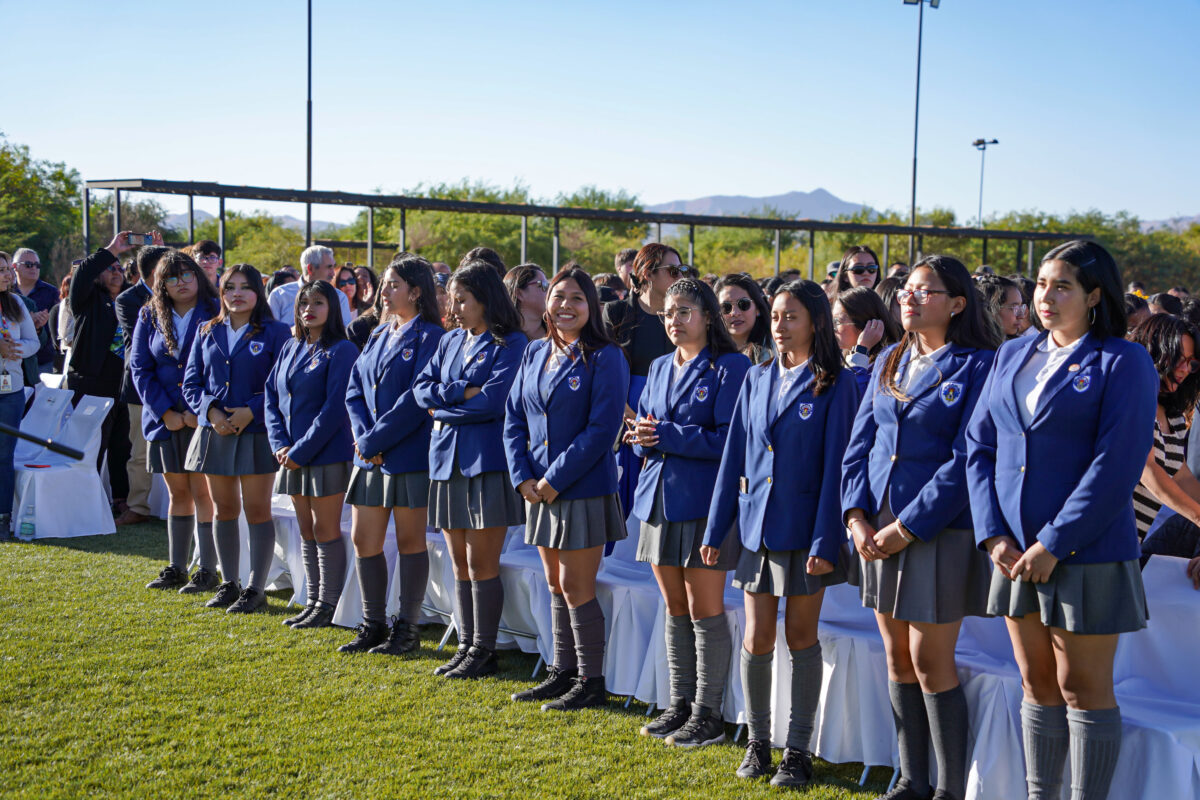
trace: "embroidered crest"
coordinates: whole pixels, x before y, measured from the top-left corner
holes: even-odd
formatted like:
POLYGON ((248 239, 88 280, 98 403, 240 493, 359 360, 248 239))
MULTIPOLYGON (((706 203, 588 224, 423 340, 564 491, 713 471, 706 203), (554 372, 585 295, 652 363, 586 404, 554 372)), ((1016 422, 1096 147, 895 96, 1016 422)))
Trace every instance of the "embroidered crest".
POLYGON ((945 406, 950 407, 957 403, 961 399, 963 392, 963 386, 961 382, 953 381, 947 381, 941 386, 940 393, 940 398, 945 406))
POLYGON ((401 353, 401 356, 404 361, 411 361, 414 355, 414 351, 413 348, 404 348, 401 353))
POLYGON ((813 415, 813 404, 809 403, 800 403, 798 412, 800 419, 807 420, 813 415))
POLYGON ((579 376, 570 376, 567 381, 569 387, 572 391, 576 391, 580 388, 581 382, 579 376))
POLYGON ((1072 380, 1072 386, 1076 392, 1083 393, 1090 387, 1090 376, 1086 375, 1080 375, 1072 380))
POLYGON ((251 354, 256 356, 262 354, 264 347, 264 343, 255 341, 249 344, 249 351, 251 354))
POLYGON ((703 402, 708 398, 709 390, 707 386, 701 386, 696 388, 694 395, 694 399, 698 402, 703 402))
POLYGON ((485 353, 482 352, 477 355, 476 359, 475 359, 477 363, 481 363, 484 361, 485 357, 485 353))

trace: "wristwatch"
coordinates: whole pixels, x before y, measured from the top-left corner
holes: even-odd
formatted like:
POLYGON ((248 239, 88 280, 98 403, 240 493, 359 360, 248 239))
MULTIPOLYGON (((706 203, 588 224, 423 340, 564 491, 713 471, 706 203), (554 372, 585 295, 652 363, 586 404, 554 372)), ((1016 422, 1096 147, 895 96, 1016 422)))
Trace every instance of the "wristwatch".
POLYGON ((852 349, 853 353, 865 356, 869 356, 870 349, 865 346, 860 344, 856 344, 852 349))

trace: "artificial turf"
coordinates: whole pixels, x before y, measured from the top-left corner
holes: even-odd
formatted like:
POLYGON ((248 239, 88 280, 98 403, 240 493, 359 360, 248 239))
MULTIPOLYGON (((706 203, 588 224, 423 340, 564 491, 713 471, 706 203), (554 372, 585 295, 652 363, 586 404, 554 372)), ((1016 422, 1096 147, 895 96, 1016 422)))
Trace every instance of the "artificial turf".
MULTIPOLYGON (((510 694, 529 686, 535 658, 514 652, 503 653, 499 677, 476 682, 444 680, 431 672, 451 654, 434 650, 443 630, 439 625, 423 629, 421 650, 407 658, 336 653, 351 632, 336 628, 296 633, 281 625, 289 593, 271 594, 267 613, 232 615, 202 607, 207 595, 185 596, 142 588, 165 563, 165 525, 156 522, 121 528, 118 535, 0 546, 0 797, 290 797, 294 798, 479 797, 773 797, 781 790, 735 778, 743 747, 722 745, 682 752, 637 734, 647 707, 635 700, 627 709, 615 697, 608 708, 570 714, 542 713, 536 705, 511 703, 510 694)), ((856 784, 863 766, 818 763, 807 798, 871 798, 883 792, 890 770, 875 769, 865 790, 856 784)))

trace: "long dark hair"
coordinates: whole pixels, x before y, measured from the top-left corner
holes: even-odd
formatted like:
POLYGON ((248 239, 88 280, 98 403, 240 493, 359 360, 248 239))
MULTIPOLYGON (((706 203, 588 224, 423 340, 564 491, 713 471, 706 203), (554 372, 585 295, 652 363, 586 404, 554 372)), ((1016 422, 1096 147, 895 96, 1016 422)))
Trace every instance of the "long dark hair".
POLYGON ((635 292, 644 290, 654 269, 660 266, 668 254, 673 254, 682 262, 682 258, 677 250, 671 246, 655 242, 645 245, 639 250, 634 259, 630 274, 630 278, 635 292))
POLYGON ((720 278, 713 287, 714 294, 718 294, 725 287, 736 287, 745 292, 757 310, 757 319, 748 336, 748 355, 754 363, 758 362, 761 351, 769 346, 771 337, 770 328, 770 306, 762 289, 756 281, 744 273, 730 273, 720 278))
MULTIPOLYGON (((258 334, 263 330, 265 322, 275 319, 268 304, 261 275, 257 269, 248 263, 238 263, 219 277, 219 289, 222 294, 233 275, 243 275, 249 288, 255 296, 256 301, 251 313, 249 322, 251 335, 258 334)), ((204 326, 203 332, 208 335, 215 327, 224 323, 228 316, 227 310, 222 300, 219 306, 219 313, 204 326)))
MULTIPOLYGON (((419 292, 417 303, 418 315, 423 322, 441 328, 442 324, 437 298, 433 269, 431 263, 423 257, 407 252, 399 252, 385 269, 384 276, 390 270, 411 287, 416 288, 419 292)), ((374 305, 376 315, 381 315, 382 292, 377 289, 377 301, 374 305)))
POLYGON ((875 281, 872 285, 872 289, 883 277, 878 257, 872 249, 865 245, 851 245, 844 253, 837 271, 837 288, 839 293, 851 288, 848 275, 849 264, 856 255, 863 254, 869 255, 875 263, 876 268, 875 281))
POLYGON ((152 290, 152 295, 147 305, 157 330, 163 338, 169 352, 178 354, 179 344, 176 339, 172 314, 174 310, 174 303, 169 294, 167 287, 167 279, 173 277, 177 279, 185 272, 192 272, 197 285, 196 298, 196 309, 207 309, 209 314, 220 305, 215 289, 203 271, 190 256, 181 251, 172 249, 158 260, 152 290))
MULTIPOLYGON (((946 342, 972 348, 994 350, 1000 343, 1000 335, 997 329, 984 315, 981 299, 976 291, 970 274, 960 261, 950 256, 933 255, 920 259, 913 267, 909 274, 909 279, 921 268, 928 269, 936 274, 952 298, 961 297, 966 300, 963 311, 951 317, 946 334, 946 342)), ((884 362, 878 383, 881 391, 905 403, 911 399, 902 391, 897 382, 897 374, 901 360, 917 341, 917 333, 905 332, 898 346, 891 351, 884 362)))
POLYGON ((515 307, 520 313, 520 308, 516 293, 524 288, 535 279, 537 273, 545 274, 544 270, 538 265, 534 263, 526 263, 511 268, 504 277, 503 283, 515 307))
POLYGON ((869 350, 869 358, 872 362, 881 350, 887 346, 900 340, 903 334, 901 326, 897 323, 884 302, 874 290, 861 286, 840 292, 836 299, 853 324, 861 330, 871 320, 880 320, 884 326, 884 336, 869 350))
MULTIPOLYGON (((800 302, 809 314, 814 330, 809 366, 814 375, 813 395, 818 395, 832 386, 843 368, 843 360, 833 327, 831 307, 824 289, 817 283, 807 280, 794 280, 782 285, 772 297, 772 301, 781 294, 788 294, 800 302)), ((772 359, 768 364, 773 364, 776 359, 772 359)))
POLYGON ((18 324, 23 320, 23 304, 14 295, 14 288, 17 284, 16 268, 11 265, 11 257, 3 260, 10 262, 8 268, 11 274, 11 281, 9 290, 0 292, 0 315, 18 324))
MULTIPOLYGON (((547 298, 556 286, 568 280, 574 281, 580 289, 585 298, 588 310, 588 318, 576 342, 586 363, 587 356, 614 342, 606 330, 596 289, 589 273, 575 262, 570 260, 551 280, 547 292, 547 298)), ((561 336, 551 315, 547 314, 545 318, 548 338, 559 348, 566 349, 567 345, 561 336)))
POLYGON ((1183 357, 1182 344, 1184 337, 1192 337, 1194 357, 1200 346, 1200 333, 1194 325, 1185 319, 1164 313, 1152 314, 1129 334, 1129 340, 1144 347, 1151 356, 1160 379, 1158 401, 1168 416, 1176 416, 1188 413, 1195 407, 1200 394, 1200 373, 1190 373, 1173 392, 1167 392, 1163 387, 1163 380, 1171 375, 1183 357))
POLYGON ((1122 280, 1118 266, 1105 248, 1094 242, 1082 240, 1073 240, 1057 246, 1051 250, 1043 257, 1041 264, 1058 259, 1074 267, 1075 275, 1086 294, 1097 288, 1101 290, 1100 301, 1090 322, 1089 329, 1092 334, 1100 338, 1112 336, 1123 338, 1127 331, 1127 321, 1122 280))
POLYGON ((692 278, 682 278, 671 285, 666 292, 667 297, 673 296, 685 299, 697 305, 699 310, 706 314, 708 318, 706 337, 706 345, 714 358, 727 353, 738 353, 739 349, 723 323, 716 294, 706 282, 692 278))
POLYGON ((986 312, 998 331, 1002 338, 1008 338, 1004 332, 1000 319, 1000 314, 1004 304, 1005 297, 1010 289, 1015 289, 1021 295, 1020 288, 1016 283, 1007 278, 992 274, 974 275, 975 285, 980 294, 986 312))
POLYGON ((900 310, 896 294, 904 285, 904 279, 897 277, 887 277, 877 282, 873 290, 880 298, 892 319, 899 326, 900 310))
POLYGON ((336 343, 346 339, 346 326, 343 320, 338 295, 342 293, 330 283, 323 280, 315 280, 303 284, 297 294, 294 307, 294 338, 301 342, 307 342, 309 331, 299 314, 302 302, 313 295, 319 295, 325 299, 328 309, 326 320, 317 344, 326 351, 336 343))
POLYGON ((503 338, 508 334, 522 329, 522 319, 516 310, 503 285, 501 275, 489 261, 476 260, 459 267, 452 275, 447 286, 448 291, 454 284, 469 291, 484 308, 485 324, 494 337, 503 342, 503 338))
MULTIPOLYGON (((363 274, 367 275, 367 283, 371 286, 372 292, 372 301, 369 303, 360 302, 356 293, 355 306, 355 310, 361 314, 366 312, 375 307, 374 299, 376 294, 378 294, 378 277, 373 268, 365 265, 354 269, 357 278, 361 281, 359 270, 363 270, 363 274)), ((361 291, 361 283, 356 286, 361 291)))

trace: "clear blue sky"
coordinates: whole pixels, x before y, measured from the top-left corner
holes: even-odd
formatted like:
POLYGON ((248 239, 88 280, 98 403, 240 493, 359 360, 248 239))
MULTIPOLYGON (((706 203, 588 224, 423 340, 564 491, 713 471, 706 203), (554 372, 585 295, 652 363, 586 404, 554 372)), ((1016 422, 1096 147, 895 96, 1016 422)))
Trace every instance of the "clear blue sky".
MULTIPOLYGON (((589 184, 630 190, 647 203, 715 194, 764 195, 823 187, 842 198, 880 208, 907 209, 910 182, 917 9, 898 0, 793 0, 789 2, 399 2, 314 0, 314 188, 394 192, 415 184, 473 178, 507 186, 521 179, 541 198, 589 184)), ((968 143, 981 135, 1002 142, 988 153, 984 211, 1014 209, 1131 211, 1145 220, 1200 213, 1200 50, 1200 1, 1131 2, 1117 0, 945 0, 938 10, 925 9, 918 205, 952 207, 962 223, 975 217, 980 156, 968 143)), ((305 3, 264 0, 177 2, 0 0, 10 50, 0 77, 1 130, 42 158, 65 161, 88 178, 152 177, 287 187, 304 187, 305 3)), ((324 206, 314 216, 339 221, 352 212, 324 206)))

